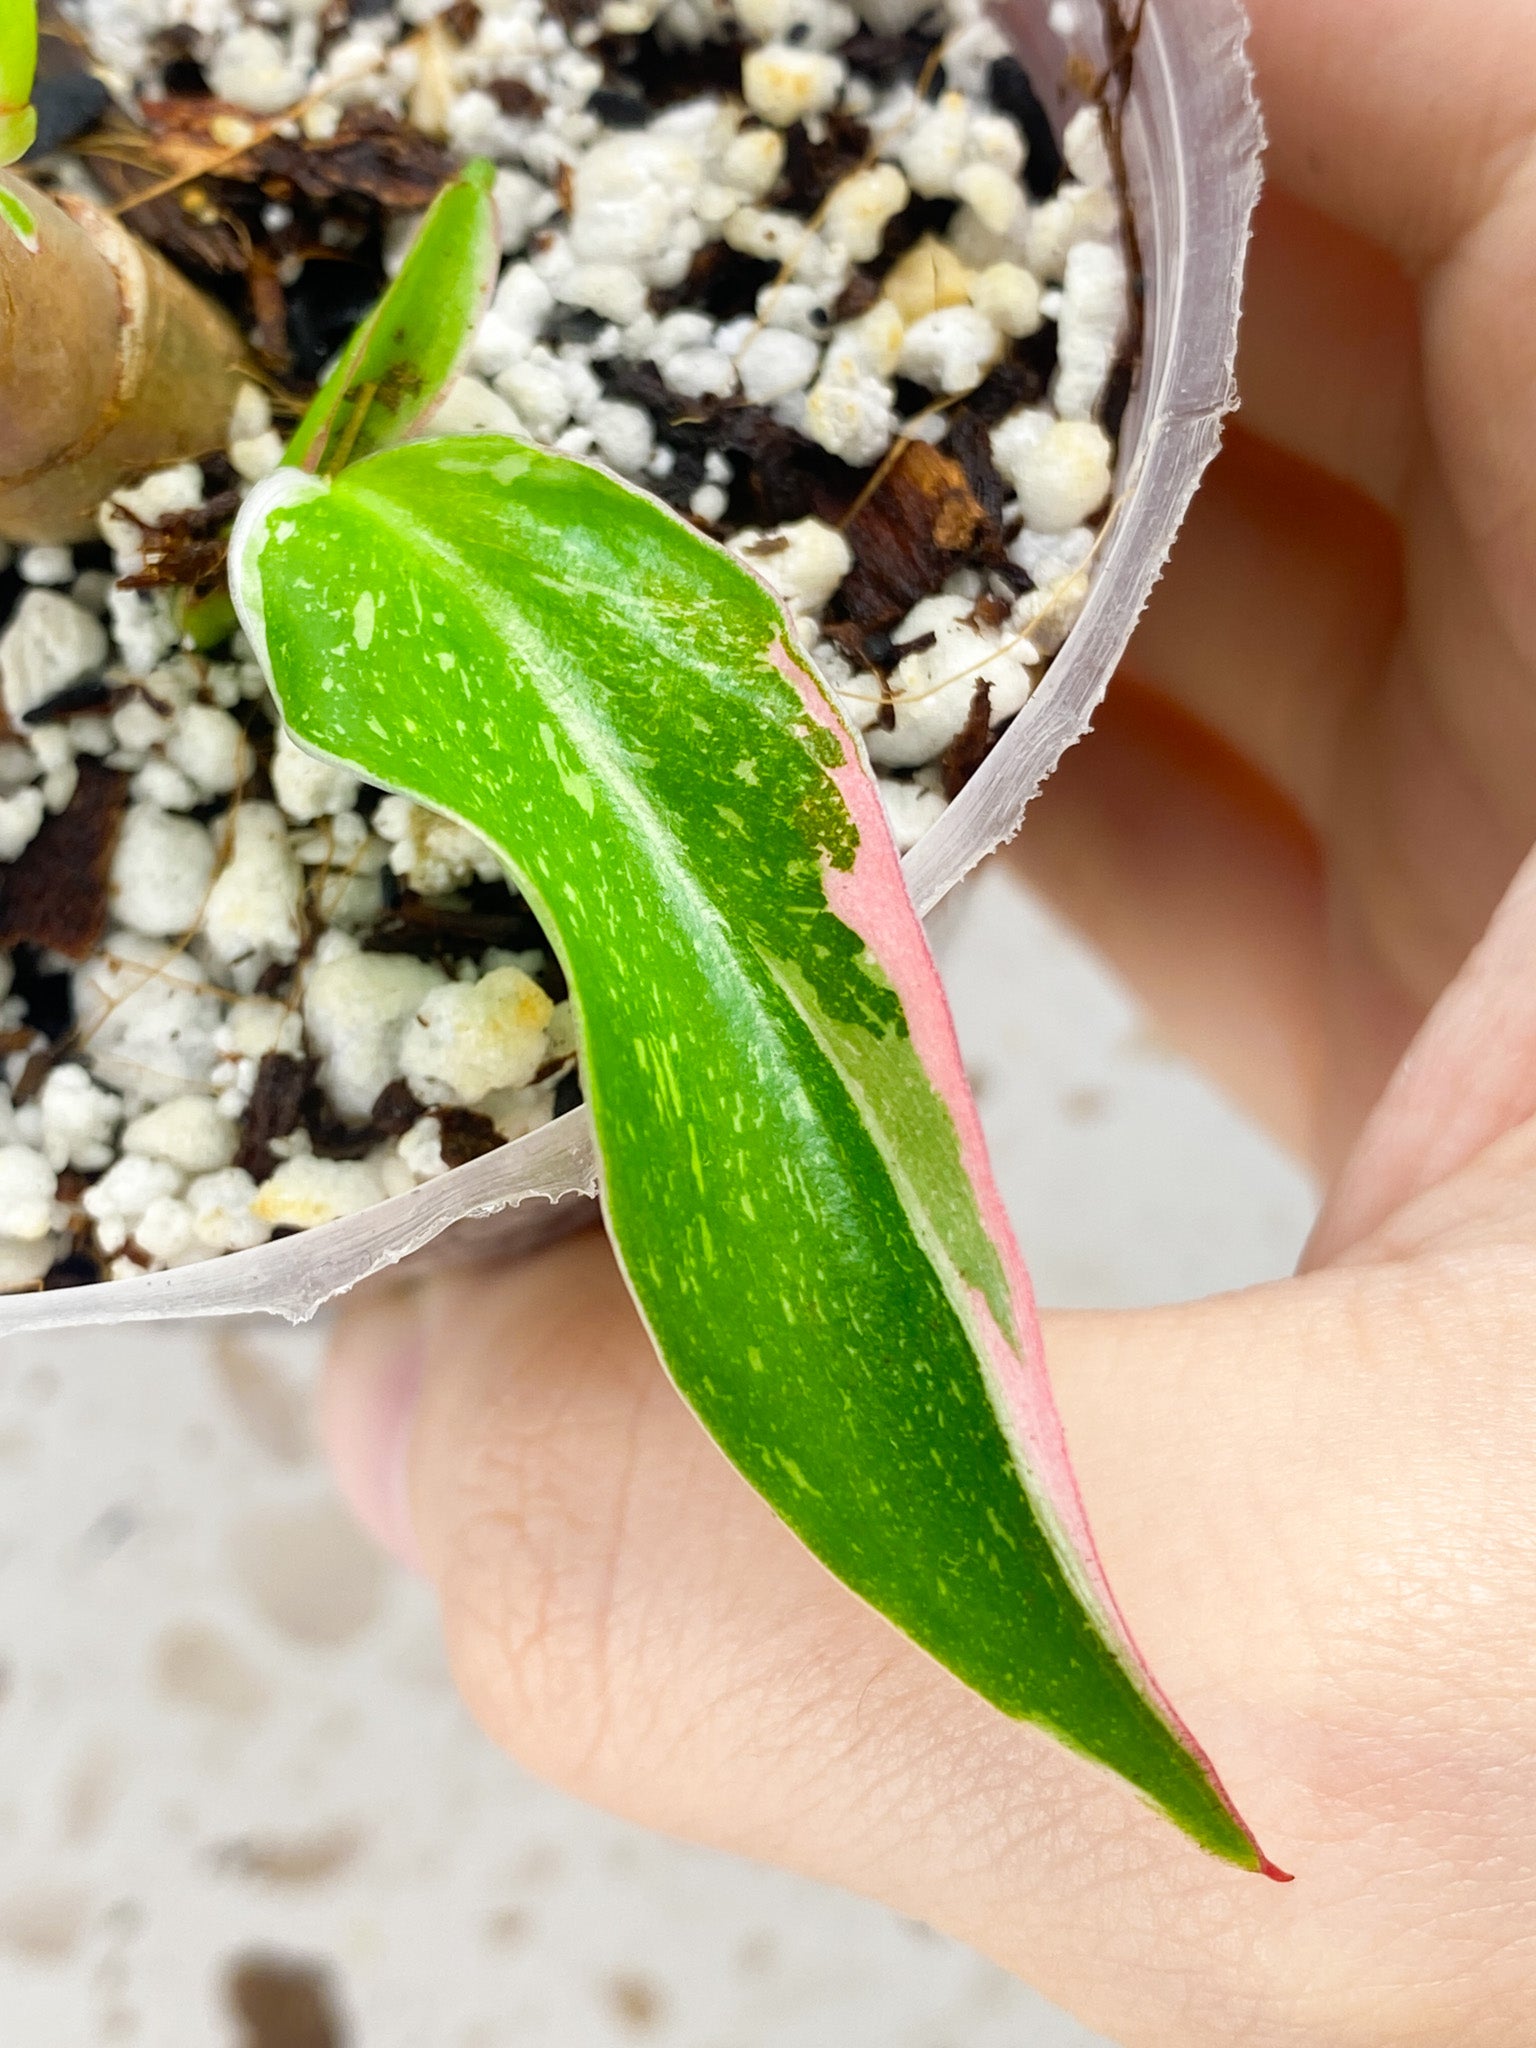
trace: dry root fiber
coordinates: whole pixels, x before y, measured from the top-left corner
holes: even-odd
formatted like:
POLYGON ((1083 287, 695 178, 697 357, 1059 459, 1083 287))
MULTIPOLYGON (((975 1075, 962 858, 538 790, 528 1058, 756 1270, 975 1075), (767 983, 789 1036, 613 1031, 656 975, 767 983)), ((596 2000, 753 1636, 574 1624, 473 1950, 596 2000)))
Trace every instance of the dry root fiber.
POLYGON ((39 247, 31 253, 13 236, 0 235, 0 538, 23 543, 73 542, 93 533, 95 507, 113 489, 150 468, 222 449, 241 374, 244 347, 232 323, 156 255, 95 207, 67 197, 54 201, 2 171, 0 179, 23 193, 39 224, 39 247))

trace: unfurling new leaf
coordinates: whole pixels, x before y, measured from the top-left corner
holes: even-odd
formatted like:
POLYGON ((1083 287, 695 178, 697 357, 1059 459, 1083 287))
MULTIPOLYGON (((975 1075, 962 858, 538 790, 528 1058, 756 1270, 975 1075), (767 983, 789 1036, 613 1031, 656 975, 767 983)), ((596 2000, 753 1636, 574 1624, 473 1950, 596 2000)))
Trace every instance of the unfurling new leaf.
POLYGON ((441 192, 428 211, 402 268, 372 313, 361 324, 290 439, 284 462, 326 476, 421 429, 457 374, 496 279, 499 250, 492 199, 493 166, 477 158, 441 192))

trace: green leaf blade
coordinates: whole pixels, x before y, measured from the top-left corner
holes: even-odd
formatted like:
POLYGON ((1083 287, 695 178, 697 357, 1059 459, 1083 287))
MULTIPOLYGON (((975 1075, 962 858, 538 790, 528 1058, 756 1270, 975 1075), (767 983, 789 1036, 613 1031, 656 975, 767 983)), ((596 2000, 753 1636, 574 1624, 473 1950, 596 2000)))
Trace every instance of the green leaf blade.
POLYGON ((1269 1866, 1136 1655, 1094 1558, 1049 1393, 1029 1290, 988 1169, 939 985, 856 746, 794 648, 778 605, 748 571, 653 502, 598 471, 491 436, 383 454, 325 485, 291 475, 253 493, 231 551, 236 599, 291 725, 314 748, 458 817, 498 845, 558 948, 572 987, 611 1233, 642 1312, 676 1384, 741 1471, 837 1575, 988 1700, 1119 1771, 1206 1847, 1249 1869, 1269 1866))

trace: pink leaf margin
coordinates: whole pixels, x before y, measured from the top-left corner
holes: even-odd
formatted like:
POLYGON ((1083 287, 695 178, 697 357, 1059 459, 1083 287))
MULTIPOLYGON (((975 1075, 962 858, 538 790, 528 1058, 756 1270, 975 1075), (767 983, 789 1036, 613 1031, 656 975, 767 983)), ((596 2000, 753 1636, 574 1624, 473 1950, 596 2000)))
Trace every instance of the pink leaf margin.
POLYGON ((1254 1851, 1260 1873, 1282 1884, 1293 1878, 1267 1857, 1226 1791, 1208 1755, 1174 1708, 1138 1648, 1110 1586, 1086 1514, 1051 1386, 1032 1286, 992 1170, 941 978, 908 890, 880 796, 854 736, 806 666, 779 640, 769 657, 799 694, 806 711, 840 745, 842 763, 829 771, 859 835, 852 869, 825 869, 828 907, 860 938, 902 1002, 920 1064, 951 1115, 985 1230, 996 1248, 1005 1273, 1019 1345, 1011 1344, 979 1289, 969 1289, 972 1315, 986 1349, 992 1394, 1000 1422, 1044 1518, 1058 1561, 1092 1610, 1133 1679, 1201 1770, 1254 1851))

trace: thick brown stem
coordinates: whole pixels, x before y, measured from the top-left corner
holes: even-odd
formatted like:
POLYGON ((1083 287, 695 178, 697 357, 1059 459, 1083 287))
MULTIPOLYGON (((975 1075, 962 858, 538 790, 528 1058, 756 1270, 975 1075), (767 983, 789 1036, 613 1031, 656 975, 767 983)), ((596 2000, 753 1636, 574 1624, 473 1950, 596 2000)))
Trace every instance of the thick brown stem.
POLYGON ((9 172, 0 179, 22 195, 38 222, 40 244, 34 254, 0 229, 0 538, 27 543, 78 540, 94 532, 95 507, 115 487, 152 468, 222 449, 242 372, 244 348, 234 324, 156 255, 101 211, 75 198, 50 199, 9 172))

